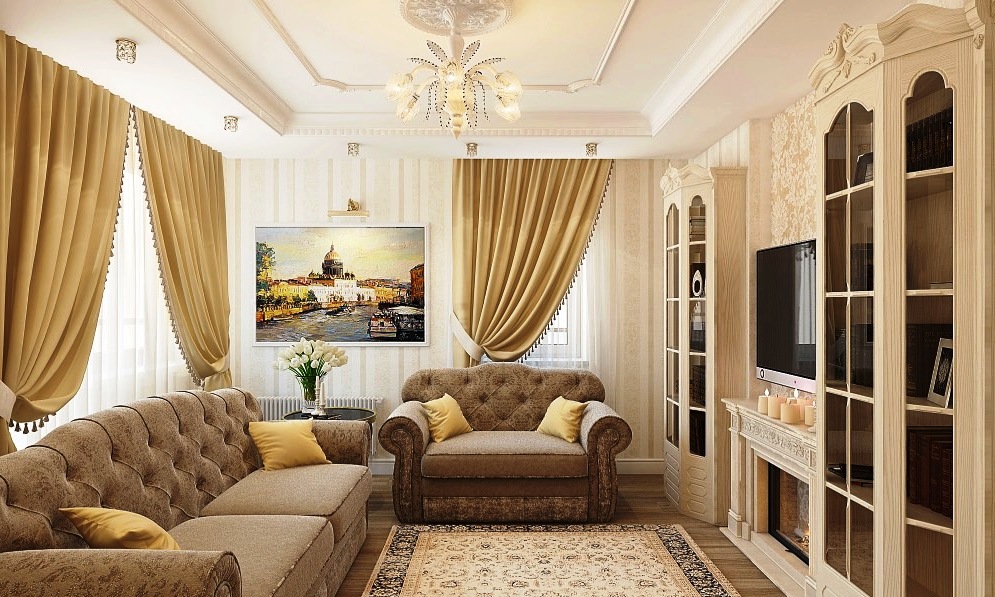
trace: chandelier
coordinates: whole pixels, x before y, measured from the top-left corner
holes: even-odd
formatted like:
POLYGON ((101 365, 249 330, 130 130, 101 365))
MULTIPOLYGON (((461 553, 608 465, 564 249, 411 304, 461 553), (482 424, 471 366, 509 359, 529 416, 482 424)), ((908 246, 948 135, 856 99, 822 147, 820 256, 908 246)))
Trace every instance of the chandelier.
MULTIPOLYGON (((439 62, 418 58, 409 58, 417 65, 410 72, 394 75, 388 83, 385 90, 390 101, 396 102, 396 116, 405 123, 411 121, 420 110, 420 99, 425 98, 426 120, 433 114, 438 114, 441 126, 449 126, 456 139, 471 126, 477 126, 478 117, 488 118, 485 102, 488 89, 495 97, 494 112, 509 122, 520 119, 519 99, 524 91, 518 78, 509 71, 498 71, 493 65, 502 62, 503 58, 491 58, 469 65, 480 45, 479 39, 465 47, 463 37, 452 27, 449 37, 450 50, 448 54, 435 41, 427 41, 428 48, 439 62)), ((456 21, 450 12, 449 19, 451 23, 456 21)))

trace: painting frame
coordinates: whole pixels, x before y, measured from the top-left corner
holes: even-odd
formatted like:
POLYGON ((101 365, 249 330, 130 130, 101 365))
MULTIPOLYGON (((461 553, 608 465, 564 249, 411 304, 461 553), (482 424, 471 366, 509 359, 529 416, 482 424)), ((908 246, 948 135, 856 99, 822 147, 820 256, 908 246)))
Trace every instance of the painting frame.
MULTIPOLYGON (((313 340, 322 340, 341 347, 424 347, 430 345, 431 300, 430 279, 430 239, 428 223, 365 223, 316 222, 312 223, 262 223, 254 225, 251 249, 255 257, 249 269, 246 289, 252 289, 253 303, 253 319, 246 322, 251 328, 252 346, 275 347, 287 346, 303 337, 313 340), (282 318, 289 320, 318 311, 330 315, 344 306, 347 320, 367 315, 372 303, 377 304, 376 313, 380 314, 385 301, 395 301, 389 312, 403 311, 400 315, 406 320, 416 322, 408 329, 397 320, 383 323, 389 327, 392 323, 402 325, 396 337, 385 337, 382 327, 378 338, 368 337, 374 332, 369 322, 365 339, 357 339, 358 329, 354 326, 349 337, 338 335, 333 329, 315 330, 314 323, 306 330, 297 329, 291 334, 289 329, 275 332, 273 326, 281 325, 271 308, 277 306, 265 304, 262 276, 270 282, 269 300, 274 301, 273 282, 298 294, 303 290, 298 286, 305 286, 313 293, 299 299, 323 305, 294 313, 281 313, 282 318), (392 231, 407 244, 421 245, 418 258, 409 270, 411 277, 405 280, 397 276, 396 298, 384 298, 380 293, 391 288, 367 288, 368 272, 350 270, 350 261, 356 259, 355 249, 343 248, 343 254, 332 256, 338 251, 332 243, 318 252, 319 245, 330 238, 338 239, 341 247, 354 247, 359 238, 388 238, 392 231), (277 267, 280 262, 280 247, 300 252, 313 249, 313 268, 293 270, 293 275, 261 276, 259 242, 274 243, 271 247, 277 267), (414 271, 420 264, 420 297, 415 294, 414 271), (339 262, 331 260, 331 271, 324 270, 330 256, 342 258, 339 262), (417 310, 421 310, 420 335, 417 330, 417 310), (340 281, 349 286, 341 290, 337 287, 340 281), (352 293, 344 298, 339 292, 352 293)), ((409 264, 384 262, 387 268, 398 268, 409 264)), ((373 247, 385 252, 386 247, 373 247)))
POLYGON ((952 339, 939 339, 927 398, 929 402, 944 408, 950 408, 952 404, 953 346, 952 339))

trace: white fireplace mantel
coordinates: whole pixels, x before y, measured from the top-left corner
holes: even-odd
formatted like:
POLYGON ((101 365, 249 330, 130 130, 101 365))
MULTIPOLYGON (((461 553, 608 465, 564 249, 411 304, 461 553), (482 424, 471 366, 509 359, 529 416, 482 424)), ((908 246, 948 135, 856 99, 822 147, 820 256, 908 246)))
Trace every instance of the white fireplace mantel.
MULTIPOLYGON (((789 597, 815 595, 816 585, 812 570, 767 533, 768 462, 815 488, 816 436, 804 425, 791 425, 758 413, 755 398, 748 400, 723 400, 730 414, 731 454, 730 509, 728 515, 728 528, 720 529, 749 558, 789 597)), ((809 511, 814 513, 814 506, 810 492, 809 511)))

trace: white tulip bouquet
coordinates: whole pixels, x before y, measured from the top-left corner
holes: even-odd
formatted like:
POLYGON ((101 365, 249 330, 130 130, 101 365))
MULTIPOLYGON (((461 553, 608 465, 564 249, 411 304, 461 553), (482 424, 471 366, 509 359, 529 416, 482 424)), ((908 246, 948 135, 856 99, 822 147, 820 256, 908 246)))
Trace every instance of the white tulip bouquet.
POLYGON ((302 338, 279 353, 274 366, 280 370, 289 370, 295 375, 301 386, 305 402, 312 403, 317 399, 316 388, 319 380, 333 368, 345 365, 348 361, 345 351, 321 340, 309 340, 302 338))

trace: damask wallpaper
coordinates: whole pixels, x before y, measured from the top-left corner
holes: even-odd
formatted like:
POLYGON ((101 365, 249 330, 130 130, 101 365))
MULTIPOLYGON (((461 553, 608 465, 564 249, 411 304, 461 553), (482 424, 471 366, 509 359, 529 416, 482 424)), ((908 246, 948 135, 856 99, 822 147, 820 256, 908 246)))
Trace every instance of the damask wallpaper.
POLYGON ((814 113, 814 92, 798 101, 773 118, 771 138, 772 146, 771 205, 771 241, 774 246, 816 237, 816 210, 819 202, 817 151, 817 138, 814 113))

